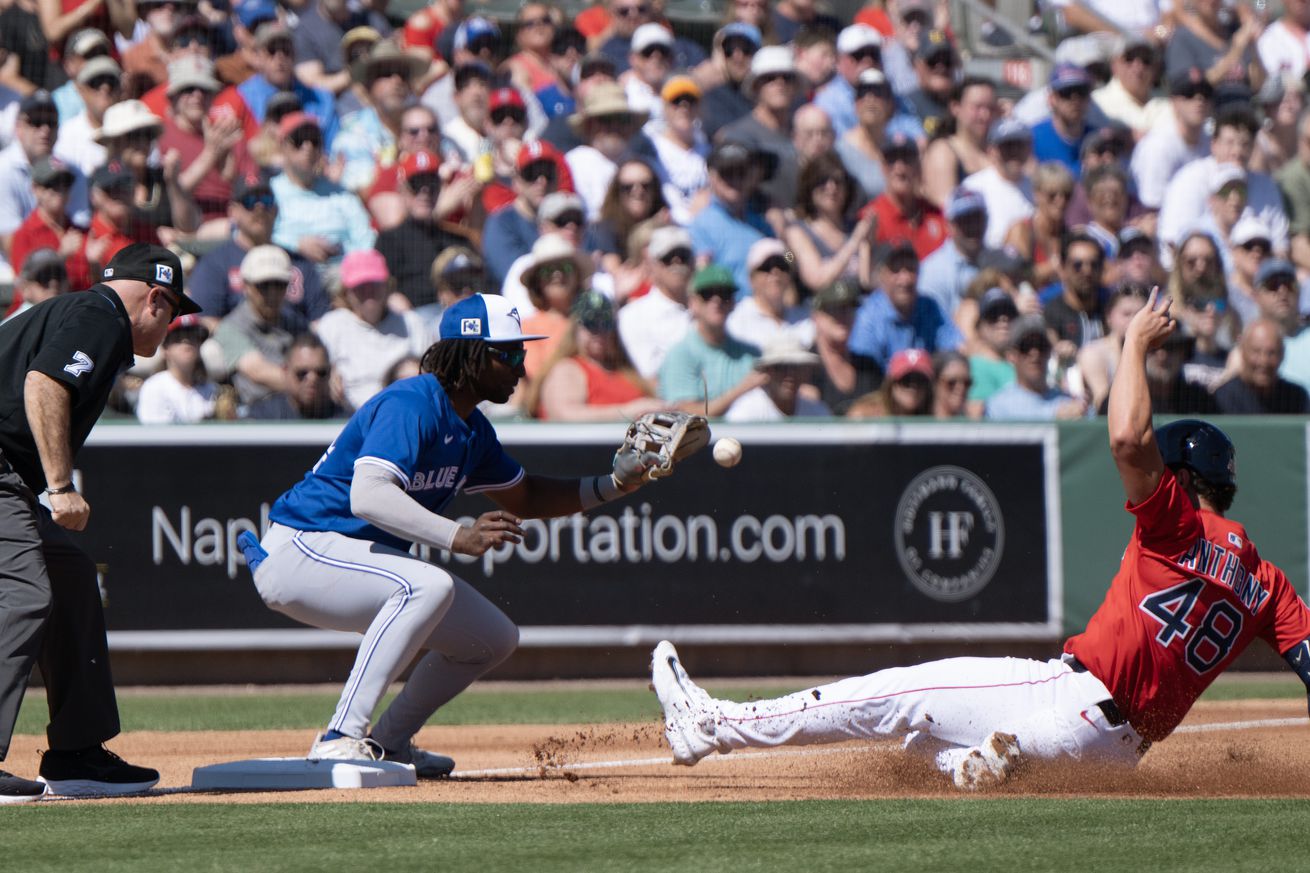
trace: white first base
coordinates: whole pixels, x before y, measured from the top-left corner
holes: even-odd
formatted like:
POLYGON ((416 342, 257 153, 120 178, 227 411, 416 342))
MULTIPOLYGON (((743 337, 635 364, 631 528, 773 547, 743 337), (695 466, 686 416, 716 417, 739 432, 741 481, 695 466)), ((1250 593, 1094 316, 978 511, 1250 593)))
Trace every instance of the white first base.
POLYGON ((414 786, 418 783, 413 765, 389 761, 355 760, 350 761, 334 760, 313 761, 303 758, 262 758, 198 767, 193 770, 192 790, 281 790, 330 788, 349 789, 414 786))

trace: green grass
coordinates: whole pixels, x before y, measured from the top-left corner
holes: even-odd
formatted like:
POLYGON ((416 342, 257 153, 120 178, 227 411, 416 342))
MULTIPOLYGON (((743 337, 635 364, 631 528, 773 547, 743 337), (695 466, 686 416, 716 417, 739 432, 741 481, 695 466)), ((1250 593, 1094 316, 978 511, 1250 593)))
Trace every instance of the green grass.
POLYGON ((2 809, 6 869, 31 873, 38 871, 320 871, 563 871, 833 871, 889 870, 1021 873, 1052 870, 1235 871, 1298 870, 1305 864, 1304 824, 1310 813, 1310 802, 1281 800, 1199 801, 963 799, 903 801, 584 805, 348 804, 110 806, 46 804, 2 809))
MULTIPOLYGON (((173 694, 127 689, 118 695, 124 731, 147 730, 167 731, 281 729, 312 729, 324 725, 337 705, 335 692, 303 692, 254 688, 235 692, 184 691, 173 694)), ((429 723, 436 725, 500 724, 560 724, 658 720, 660 712, 655 695, 637 682, 630 688, 598 687, 525 689, 521 684, 507 690, 488 683, 475 686, 439 711, 429 723)), ((1206 693, 1205 700, 1302 698, 1305 688, 1290 672, 1286 678, 1221 677, 1206 693)), ((796 684, 754 682, 710 683, 710 693, 739 700, 774 696, 799 689, 796 684)), ((35 693, 29 695, 19 715, 17 734, 43 733, 47 717, 42 695, 35 693)))

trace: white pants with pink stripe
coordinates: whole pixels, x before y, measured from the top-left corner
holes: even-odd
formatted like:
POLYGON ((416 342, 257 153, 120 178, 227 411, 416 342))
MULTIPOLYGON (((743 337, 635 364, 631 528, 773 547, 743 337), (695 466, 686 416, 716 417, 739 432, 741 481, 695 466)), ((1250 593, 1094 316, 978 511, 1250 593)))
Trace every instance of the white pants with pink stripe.
POLYGON ((718 700, 722 718, 716 719, 715 739, 732 748, 829 743, 855 739, 904 738, 906 749, 932 755, 943 772, 950 772, 959 758, 996 731, 1015 734, 1025 758, 1094 760, 1136 765, 1143 739, 1129 724, 1112 727, 1097 704, 1111 697, 1105 686, 1089 672, 1075 673, 1061 660, 1042 661, 1012 658, 954 658, 854 677, 771 700, 740 703, 718 700))

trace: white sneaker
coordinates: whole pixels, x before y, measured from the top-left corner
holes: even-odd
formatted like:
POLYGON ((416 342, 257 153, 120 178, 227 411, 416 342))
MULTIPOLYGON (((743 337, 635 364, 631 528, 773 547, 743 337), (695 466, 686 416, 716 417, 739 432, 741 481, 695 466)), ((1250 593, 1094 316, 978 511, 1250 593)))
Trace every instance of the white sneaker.
POLYGON ((971 750, 956 766, 952 775, 957 788, 967 791, 975 791, 1005 783, 1020 760, 1021 754, 1017 739, 1012 733, 993 732, 977 747, 971 750))
POLYGON ((384 760, 413 765, 419 779, 437 779, 449 776, 455 768, 455 761, 447 756, 420 749, 410 742, 401 750, 394 752, 385 752, 382 756, 384 760))
POLYGON ((713 699, 690 679, 680 663, 676 649, 669 641, 661 641, 654 650, 652 657, 652 685, 662 707, 665 719, 665 735, 673 753, 674 764, 690 766, 714 751, 727 752, 728 748, 720 747, 715 738, 715 727, 717 708, 713 699))
POLYGON ((319 734, 306 757, 312 761, 323 760, 374 761, 383 759, 383 748, 370 738, 361 738, 343 737, 331 740, 324 740, 319 734))

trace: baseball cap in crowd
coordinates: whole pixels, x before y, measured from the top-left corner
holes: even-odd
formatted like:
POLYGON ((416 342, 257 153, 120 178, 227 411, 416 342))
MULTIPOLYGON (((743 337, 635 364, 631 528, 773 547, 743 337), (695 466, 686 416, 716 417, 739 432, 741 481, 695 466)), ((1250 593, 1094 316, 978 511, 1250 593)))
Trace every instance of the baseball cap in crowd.
POLYGON ((168 288, 177 296, 179 303, 178 314, 183 315, 202 312, 202 307, 185 295, 183 269, 179 256, 163 246, 144 243, 135 243, 125 247, 115 254, 103 271, 103 279, 107 281, 133 279, 168 288))
POLYGON ((66 47, 67 52, 78 57, 87 58, 97 51, 106 55, 111 52, 111 45, 105 33, 97 29, 88 28, 77 31, 67 42, 66 47))
POLYGON ((871 92, 878 93, 887 98, 891 98, 891 90, 886 77, 882 71, 876 68, 870 68, 859 72, 856 83, 856 98, 861 98, 871 92))
POLYGON ((520 172, 533 163, 547 161, 557 164, 562 159, 562 155, 555 147, 545 140, 536 140, 522 145, 517 155, 516 166, 520 172))
POLYGON ((979 302, 979 318, 990 323, 1006 317, 1012 320, 1017 319, 1019 314, 1016 304, 1010 294, 1000 287, 994 287, 989 289, 984 293, 979 302))
POLYGON ((733 22, 718 30, 713 39, 713 48, 721 49, 725 41, 734 37, 749 42, 753 47, 753 51, 758 50, 762 44, 762 35, 758 28, 753 25, 741 22, 733 22))
POLYGON ((76 83, 86 85, 98 78, 108 76, 121 81, 123 72, 119 64, 109 56, 95 56, 86 62, 76 76, 76 83))
POLYGON ((420 149, 406 155, 400 163, 400 170, 402 178, 408 180, 424 176, 438 176, 442 161, 438 155, 428 149, 420 149))
POLYGON ((674 45, 673 35, 662 24, 650 22, 639 26, 633 33, 630 43, 632 53, 639 54, 653 46, 663 46, 671 50, 674 45))
POLYGON ((810 367, 817 366, 821 360, 818 355, 806 349, 799 339, 789 333, 781 332, 772 336, 763 343, 761 356, 754 362, 755 369, 762 370, 774 367, 810 367))
POLYGON ((885 159, 889 165, 899 159, 909 158, 916 161, 920 156, 919 148, 916 140, 902 132, 897 132, 884 139, 880 149, 885 159))
POLYGON ((1094 129, 1087 134, 1080 149, 1080 155, 1084 158, 1089 155, 1096 154, 1106 151, 1113 150, 1116 155, 1121 157, 1131 151, 1131 130, 1127 127, 1116 123, 1112 123, 1094 129))
POLYGON ((212 94, 217 94, 222 87, 214 75, 214 64, 210 59, 194 54, 185 54, 168 63, 168 82, 166 90, 167 96, 172 97, 181 92, 193 87, 198 87, 212 94))
POLYGON ((500 108, 509 107, 524 109, 525 103, 517 88, 510 86, 498 88, 491 92, 488 99, 488 110, 493 111, 500 108))
POLYGON ((861 296, 860 288, 855 282, 845 279, 840 279, 816 291, 811 300, 811 305, 814 310, 832 314, 844 309, 853 309, 860 304, 861 296))
POLYGON ((988 135, 988 145, 998 145, 1009 142, 1019 142, 1031 144, 1032 140, 1032 135, 1028 126, 1014 118, 1003 118, 993 124, 988 135))
POLYGON ((1220 193, 1225 187, 1238 183, 1247 186, 1247 175, 1245 169, 1235 164, 1218 164, 1209 176, 1210 193, 1220 193))
POLYGON ((838 35, 836 42, 836 47, 839 53, 851 55, 865 48, 881 48, 883 40, 881 34, 873 28, 864 24, 854 24, 844 28, 838 35))
POLYGON ((567 223, 562 220, 568 218, 573 218, 578 220, 580 224, 585 224, 585 208, 583 200, 576 193, 563 191, 555 191, 543 198, 537 212, 537 219, 547 221, 558 226, 567 223))
POLYGON ((757 156, 755 149, 750 145, 734 139, 725 139, 714 145, 707 162, 711 169, 720 170, 747 165, 751 163, 757 156))
POLYGON ((41 248, 32 252, 26 257, 21 266, 20 277, 26 281, 47 285, 54 281, 60 281, 64 283, 68 281, 66 264, 63 257, 50 248, 41 248))
POLYGON ((276 125, 280 123, 281 119, 294 112, 303 111, 303 102, 298 94, 292 91, 280 91, 269 97, 265 107, 265 121, 271 122, 276 125))
POLYGON ((753 273, 760 269, 769 260, 776 257, 786 259, 790 270, 791 261, 788 257, 788 251, 785 245, 778 239, 771 237, 765 237, 755 242, 748 251, 746 263, 748 273, 753 273))
POLYGON ((254 42, 257 47, 266 48, 275 41, 284 41, 289 42, 293 40, 291 30, 280 22, 273 20, 259 24, 254 34, 254 42))
POLYGON ((439 326, 439 340, 482 340, 489 343, 504 343, 537 340, 547 338, 543 335, 527 335, 522 332, 521 318, 517 309, 510 301, 499 295, 479 293, 459 301, 446 309, 443 314, 439 326))
POLYGON ((252 248, 244 257, 240 265, 239 274, 242 280, 253 285, 270 281, 289 283, 293 276, 291 260, 286 251, 275 245, 260 245, 252 248))
POLYGON ((150 131, 157 137, 163 130, 162 120, 157 116, 140 100, 130 99, 111 104, 105 112, 101 127, 91 135, 96 142, 101 143, 139 131, 150 131))
POLYGON ((76 174, 71 167, 58 159, 53 157, 46 157, 38 160, 31 165, 30 177, 33 184, 48 188, 54 187, 61 181, 70 186, 76 180, 76 174))
POLYGON ((388 266, 381 253, 373 249, 351 251, 343 257, 340 267, 339 274, 342 286, 347 289, 355 288, 366 284, 386 283, 390 278, 388 266))
POLYGON ((656 260, 661 260, 672 253, 681 249, 691 254, 694 260, 694 244, 690 233, 682 227, 675 225, 668 225, 655 229, 652 233, 647 248, 648 255, 656 260))
POLYGON ((1235 247, 1241 247, 1257 241, 1265 242, 1266 248, 1271 247, 1272 233, 1267 223, 1255 215, 1245 215, 1238 220, 1230 233, 1230 242, 1235 247))
POLYGON ((278 13, 277 3, 272 0, 234 0, 232 8, 243 27, 250 31, 255 31, 263 23, 276 20, 278 13))
POLYGON ((1057 92, 1078 88, 1091 88, 1093 83, 1091 77, 1083 67, 1070 63, 1060 63, 1053 68, 1049 80, 1051 90, 1057 92))
POLYGON ((31 119, 37 117, 53 115, 57 118, 57 108, 49 91, 45 89, 38 89, 23 99, 19 105, 19 115, 24 118, 31 119))
POLYGON ((318 119, 314 116, 306 112, 301 111, 291 113, 283 117, 278 125, 278 132, 279 138, 285 140, 304 127, 311 127, 321 132, 321 128, 318 119))
POLYGON ((785 46, 767 46, 758 50, 752 59, 750 70, 742 84, 742 90, 748 94, 752 93, 758 79, 774 76, 786 76, 794 80, 797 76, 793 50, 785 46))
POLYGON ((903 237, 892 241, 884 243, 876 248, 874 254, 875 262, 891 267, 893 261, 900 262, 911 261, 917 266, 920 260, 918 253, 911 242, 903 237))
POLYGON ((1270 258, 1262 263, 1255 275, 1254 284, 1258 287, 1264 286, 1275 279, 1288 278, 1296 285, 1296 267, 1289 261, 1282 258, 1270 258))
POLYGON ((697 271, 693 279, 692 287, 697 294, 703 296, 711 296, 715 294, 735 299, 737 289, 735 279, 731 271, 719 264, 711 264, 697 271))
POLYGON ((916 58, 928 63, 938 56, 945 54, 952 58, 955 58, 955 49, 948 36, 945 32, 939 29, 932 29, 921 36, 918 48, 915 53, 916 58))
POLYGON ((198 345, 204 342, 209 336, 209 332, 197 314, 192 313, 180 315, 171 322, 166 335, 163 341, 163 345, 168 346, 178 342, 188 341, 198 345))
POLYGON ((480 16, 472 16, 460 23, 455 33, 453 46, 456 51, 468 51, 476 54, 485 44, 494 49, 498 48, 501 41, 501 31, 497 24, 490 19, 480 16))
POLYGON ((473 250, 464 246, 451 246, 442 250, 433 263, 431 270, 433 284, 443 283, 450 285, 458 285, 467 282, 473 284, 482 284, 484 265, 482 258, 473 250))
POLYGON ((605 55, 598 53, 592 53, 584 56, 578 64, 576 80, 578 82, 596 75, 602 75, 611 78, 616 78, 617 70, 613 61, 605 55))
POLYGON ((493 77, 492 69, 481 61, 476 59, 458 63, 454 70, 454 85, 456 91, 460 91, 467 87, 474 79, 489 83, 493 77))
POLYGON ((1215 90, 1199 67, 1193 66, 1176 71, 1168 78, 1168 88, 1171 96, 1188 98, 1203 93, 1212 98, 1215 90))
POLYGON ((1031 342, 1039 338, 1049 350, 1050 340, 1045 321, 1041 315, 1032 314, 1021 317, 1013 323, 1011 333, 1011 348, 1018 348, 1026 338, 1031 342))
POLYGON ((1214 90, 1213 101, 1215 113, 1232 106, 1243 106, 1249 110, 1255 98, 1254 93, 1247 83, 1234 81, 1224 81, 1214 90))
POLYGON ((928 352, 922 349, 911 348, 901 350, 895 353, 890 360, 887 372, 887 378, 893 382, 899 381, 912 374, 916 374, 924 377, 930 381, 934 378, 931 357, 928 352))
POLYGON ((270 178, 265 172, 252 172, 236 178, 232 185, 232 197, 234 201, 239 201, 249 196, 268 195, 272 193, 270 178))
POLYGON ((1055 47, 1053 58, 1056 64, 1071 63, 1084 68, 1107 65, 1114 55, 1117 41, 1111 34, 1094 33, 1064 39, 1055 47))
POLYGON ((588 289, 579 294, 572 306, 570 312, 571 317, 592 333, 602 333, 612 331, 615 326, 615 315, 613 303, 603 294, 593 289, 588 289))
POLYGON ((954 221, 967 215, 978 212, 987 213, 986 200, 979 193, 966 188, 958 187, 951 192, 946 205, 945 214, 948 220, 954 221))
POLYGON ((1136 250, 1152 251, 1155 247, 1155 243, 1153 239, 1139 228, 1134 226, 1127 226, 1118 234, 1119 250, 1118 259, 1126 259, 1136 250))
POLYGON ((93 187, 110 194, 126 192, 130 193, 135 183, 135 179, 131 171, 118 161, 112 161, 93 172, 89 181, 93 187))
POLYGON ((680 98, 690 96, 699 101, 702 97, 702 90, 690 76, 682 75, 676 75, 671 77, 666 81, 661 90, 661 99, 667 103, 672 103, 680 98))

